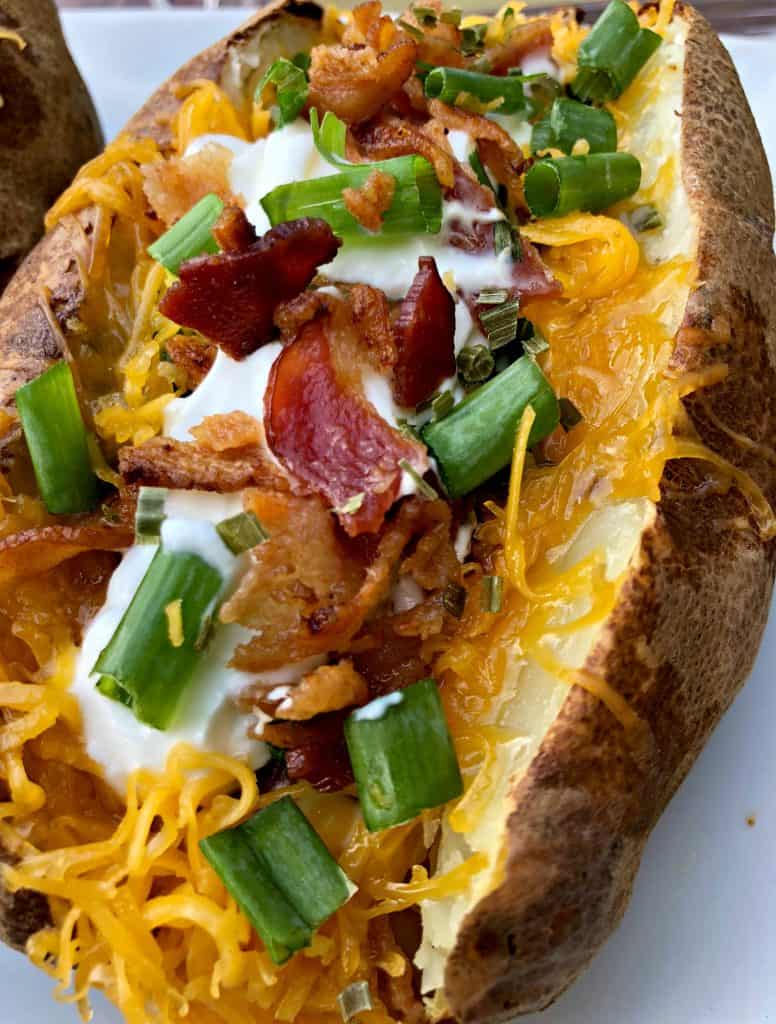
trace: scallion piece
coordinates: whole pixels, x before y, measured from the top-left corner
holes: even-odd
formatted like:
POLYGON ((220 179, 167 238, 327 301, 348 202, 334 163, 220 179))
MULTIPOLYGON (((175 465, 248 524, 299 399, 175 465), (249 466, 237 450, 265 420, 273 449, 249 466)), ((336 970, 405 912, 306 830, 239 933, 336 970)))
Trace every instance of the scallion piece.
POLYGON ((577 210, 596 212, 603 210, 638 191, 641 179, 641 165, 635 157, 625 152, 574 156, 537 161, 525 175, 525 193, 527 205, 535 217, 558 217, 577 210))
POLYGON ((496 613, 500 611, 502 606, 503 590, 503 577, 487 575, 482 577, 481 607, 484 612, 496 613))
POLYGON ((549 344, 543 334, 528 320, 521 318, 518 322, 518 329, 517 334, 524 351, 529 357, 534 358, 543 352, 549 350, 549 344))
POLYGON ((487 22, 464 27, 461 32, 461 52, 466 56, 473 56, 481 52, 484 48, 487 29, 487 22))
POLYGON ((576 100, 565 98, 556 98, 548 115, 534 125, 531 140, 531 147, 533 154, 549 149, 558 149, 567 154, 571 154, 576 143, 580 140, 586 140, 590 153, 614 153, 617 149, 617 135, 616 124, 613 117, 609 111, 588 106, 576 100))
POLYGON ((196 554, 159 548, 113 636, 98 658, 93 671, 111 678, 129 698, 132 711, 139 720, 161 730, 168 728, 175 716, 198 661, 203 630, 209 622, 223 585, 222 574, 196 554), (183 630, 183 642, 177 647, 171 642, 166 607, 179 599, 183 630))
POLYGON ((572 91, 581 101, 599 103, 618 98, 630 84, 650 57, 660 45, 661 37, 651 30, 640 26, 636 14, 624 0, 611 0, 579 48, 577 74, 571 85, 572 91))
POLYGON ((168 492, 166 488, 156 487, 141 487, 138 496, 135 517, 135 543, 140 544, 158 544, 160 539, 161 527, 165 517, 165 504, 168 492))
POLYGON ((536 415, 529 439, 529 445, 535 444, 553 431, 559 422, 559 411, 557 399, 538 365, 530 357, 521 357, 494 378, 466 397, 444 420, 427 425, 422 432, 422 437, 436 459, 442 479, 450 496, 454 498, 468 493, 510 463, 516 430, 526 406, 531 405, 536 415))
POLYGON ((440 11, 440 20, 446 24, 451 24, 457 27, 460 25, 462 18, 462 13, 461 9, 455 8, 440 11))
POLYGON ((432 8, 418 5, 411 5, 411 11, 422 26, 427 27, 434 27, 438 21, 438 12, 432 8))
POLYGON ((264 942, 274 963, 284 963, 293 952, 310 945, 314 931, 350 898, 355 888, 333 858, 302 812, 290 797, 282 797, 239 826, 200 840, 200 848, 264 942))
POLYGON ((435 489, 426 481, 407 459, 399 459, 398 466, 411 477, 419 493, 430 500, 434 500, 440 497, 435 489))
POLYGON ((433 679, 425 679, 407 688, 377 699, 354 712, 345 722, 345 734, 366 825, 370 831, 378 831, 403 823, 419 815, 422 810, 444 804, 460 795, 463 787, 460 772, 437 686, 433 679))
POLYGON ((476 301, 477 305, 500 305, 506 302, 508 298, 508 292, 504 289, 484 289, 477 294, 476 301))
POLYGON ((639 233, 657 229, 663 227, 664 223, 663 218, 659 211, 652 204, 646 204, 633 210, 630 215, 630 222, 633 229, 639 233))
POLYGON ((519 301, 516 299, 491 306, 479 313, 480 322, 488 340, 491 352, 513 341, 516 335, 519 311, 519 301))
POLYGON ((373 1005, 368 981, 359 981, 350 984, 337 997, 338 1004, 344 1024, 349 1024, 361 1014, 373 1010, 373 1005))
POLYGON ((457 365, 458 375, 462 383, 466 386, 471 386, 486 381, 491 375, 495 367, 495 361, 489 348, 484 345, 475 345, 462 348, 457 357, 457 365))
POLYGON ((243 512, 226 519, 216 525, 216 530, 221 539, 233 554, 239 555, 253 548, 267 540, 269 536, 257 517, 253 512, 243 512))
POLYGON ((87 437, 70 366, 61 360, 32 381, 17 390, 15 399, 39 490, 48 511, 53 514, 74 514, 90 511, 96 506, 99 496, 99 483, 91 464, 87 437))
POLYGON ((292 61, 284 58, 278 58, 272 63, 263 76, 256 91, 256 97, 260 98, 265 88, 271 84, 275 86, 278 112, 276 127, 280 128, 294 121, 301 112, 307 100, 308 92, 308 82, 306 70, 297 63, 296 58, 292 61))
POLYGON ((500 76, 478 73, 470 70, 447 67, 436 67, 426 75, 424 86, 426 96, 451 105, 472 106, 472 100, 481 105, 489 105, 498 99, 500 104, 491 109, 501 114, 512 114, 527 109, 523 86, 523 79, 519 76, 500 76))
POLYGON ((171 228, 148 248, 148 252, 153 258, 173 274, 178 274, 182 262, 200 255, 216 253, 220 250, 212 234, 212 230, 225 208, 222 201, 216 194, 209 194, 202 199, 171 228))
POLYGON ((522 246, 518 230, 514 228, 511 224, 505 221, 497 221, 494 225, 494 251, 497 256, 509 249, 511 257, 514 262, 520 262, 522 259, 522 246))
POLYGON ((454 406, 454 399, 451 391, 443 391, 432 400, 431 407, 433 418, 437 420, 443 419, 451 411, 454 406))

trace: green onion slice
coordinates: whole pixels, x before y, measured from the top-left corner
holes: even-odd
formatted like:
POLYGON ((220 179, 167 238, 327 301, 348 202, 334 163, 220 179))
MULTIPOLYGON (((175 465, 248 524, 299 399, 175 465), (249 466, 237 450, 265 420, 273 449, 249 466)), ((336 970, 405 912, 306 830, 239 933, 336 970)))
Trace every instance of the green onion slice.
POLYGON ((493 373, 495 366, 495 361, 489 348, 484 345, 475 345, 462 348, 457 357, 457 363, 458 375, 462 383, 468 387, 486 381, 493 373))
POLYGON ((550 346, 543 334, 535 326, 531 321, 521 318, 518 322, 517 336, 521 343, 525 353, 532 358, 534 358, 543 352, 548 350, 550 346))
POLYGON ((552 432, 559 423, 558 402, 552 389, 538 365, 531 358, 524 356, 514 362, 502 372, 466 397, 444 420, 427 425, 422 432, 423 439, 436 459, 442 479, 450 496, 454 498, 468 493, 510 463, 516 430, 526 406, 530 404, 536 415, 529 439, 529 445, 534 445, 552 432))
POLYGON ((419 815, 422 810, 444 804, 460 795, 463 789, 460 772, 437 686, 433 679, 425 679, 407 688, 377 699, 354 712, 345 723, 345 734, 366 825, 370 831, 378 831, 403 823, 419 815))
POLYGON ((636 14, 624 0, 611 0, 579 48, 577 74, 571 85, 571 91, 583 102, 601 103, 618 98, 630 84, 650 57, 660 45, 661 37, 656 33, 640 26, 636 14))
POLYGON ((359 981, 350 984, 337 997, 338 1004, 344 1024, 348 1024, 362 1013, 372 1011, 373 1005, 368 981, 359 981))
POLYGON ((294 60, 279 58, 272 63, 263 76, 256 90, 256 98, 260 98, 267 85, 272 84, 276 89, 276 99, 278 110, 277 127, 280 128, 294 121, 301 112, 307 100, 308 92, 308 82, 306 70, 294 60))
POLYGON ((432 8, 418 5, 411 5, 411 11, 422 26, 429 27, 434 27, 438 21, 438 12, 432 8))
POLYGON ((489 105, 498 99, 501 103, 492 110, 501 114, 513 114, 526 109, 526 104, 522 77, 517 75, 499 76, 479 73, 474 71, 449 67, 436 67, 426 75, 424 86, 426 96, 453 105, 478 109, 481 104, 489 105))
POLYGON ((331 855, 296 803, 289 797, 282 797, 240 825, 200 841, 201 850, 264 942, 273 961, 279 964, 285 962, 293 952, 310 945, 314 931, 350 898, 356 889, 331 855))
POLYGON ((580 140, 585 140, 588 144, 590 153, 612 153, 617 151, 617 135, 616 124, 613 117, 609 111, 588 106, 576 100, 565 98, 556 98, 547 116, 534 125, 531 140, 531 149, 534 154, 551 148, 558 149, 567 154, 571 154, 575 144, 580 140))
POLYGON ((466 56, 473 56, 483 51, 485 43, 485 38, 487 31, 487 23, 482 23, 463 28, 461 32, 461 51, 466 56))
POLYGON ((639 233, 657 229, 663 227, 664 223, 662 216, 655 206, 647 204, 633 210, 630 215, 630 223, 634 230, 639 233))
POLYGON ((531 167, 525 177, 525 193, 527 205, 535 217, 558 217, 577 210, 598 212, 637 192, 641 179, 641 165, 635 157, 626 153, 598 154, 541 160, 531 167))
POLYGON ((88 439, 77 397, 71 367, 64 361, 59 361, 34 380, 18 389, 15 396, 16 403, 39 490, 48 511, 53 514, 72 514, 88 512, 97 505, 99 497, 99 483, 90 461, 88 439))
POLYGON ((481 606, 482 610, 487 612, 494 613, 501 611, 503 595, 503 578, 499 576, 491 576, 487 575, 482 577, 481 606))
POLYGON ((168 492, 165 487, 140 487, 135 516, 135 540, 137 544, 158 544, 160 539, 161 527, 165 517, 165 504, 168 492))
POLYGON ((451 391, 444 391, 434 397, 431 403, 431 409, 433 417, 436 421, 442 419, 451 412, 455 401, 451 391))
POLYGON ((457 27, 460 25, 462 18, 462 11, 458 8, 451 8, 440 12, 440 20, 444 23, 453 25, 457 27))
POLYGON ((519 311, 519 301, 515 299, 488 308, 479 314, 479 319, 487 338, 492 352, 514 340, 517 330, 519 311))
POLYGON ((216 194, 209 194, 202 199, 171 228, 149 247, 148 251, 151 256, 173 274, 178 274, 181 264, 187 260, 203 254, 213 254, 220 250, 212 234, 212 230, 225 208, 222 201, 216 194))
POLYGON ((439 498, 439 494, 421 475, 412 465, 407 459, 399 459, 398 466, 411 477, 419 493, 431 501, 439 498))
POLYGON ((93 671, 111 678, 127 696, 134 715, 141 721, 161 730, 167 729, 175 717, 198 662, 203 631, 208 626, 223 585, 221 573, 195 554, 159 548, 113 636, 98 658, 93 671), (178 646, 172 644, 165 610, 170 603, 180 599, 184 642, 178 646))
POLYGON ((269 535, 253 512, 243 512, 224 520, 216 525, 216 531, 224 543, 234 555, 239 555, 255 547, 268 539, 269 535))
POLYGON ((310 108, 310 122, 314 143, 322 157, 334 166, 347 169, 355 166, 345 158, 347 125, 329 110, 320 122, 317 108, 310 108))

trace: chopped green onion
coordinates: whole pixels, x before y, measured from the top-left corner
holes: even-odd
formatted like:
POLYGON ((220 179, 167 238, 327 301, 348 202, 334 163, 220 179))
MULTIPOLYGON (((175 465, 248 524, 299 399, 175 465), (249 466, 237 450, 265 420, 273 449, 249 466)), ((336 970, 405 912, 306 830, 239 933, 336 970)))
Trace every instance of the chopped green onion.
POLYGON ((482 104, 488 105, 497 100, 501 101, 498 107, 493 107, 494 111, 503 114, 512 114, 525 109, 526 105, 522 78, 518 76, 500 76, 478 73, 470 70, 447 67, 436 67, 426 75, 424 86, 426 96, 433 99, 438 99, 445 103, 465 107, 472 106, 472 100, 477 101, 475 105, 482 104))
POLYGON ((440 20, 446 24, 451 24, 457 27, 460 25, 462 18, 462 13, 461 9, 455 8, 451 8, 447 10, 443 10, 440 14, 440 20))
POLYGON ((224 210, 224 204, 218 196, 211 193, 203 198, 170 229, 148 248, 148 252, 153 258, 173 274, 178 274, 181 264, 187 260, 203 254, 213 254, 220 250, 212 234, 212 230, 224 210))
POLYGON ((518 337, 521 342, 524 352, 533 359, 543 352, 548 350, 550 346, 543 334, 529 321, 521 318, 518 322, 518 337))
POLYGON ((461 51, 466 56, 473 56, 479 53, 483 50, 488 26, 485 22, 463 28, 461 34, 461 51))
POLYGON ((396 23, 414 40, 419 42, 423 40, 424 33, 421 29, 403 19, 398 18, 396 23))
POLYGON ((221 573, 195 554, 159 548, 113 636, 98 658, 93 671, 109 677, 129 696, 133 713, 140 720, 163 731, 172 723, 199 660, 198 648, 204 624, 209 621, 223 585, 221 573), (171 641, 165 609, 179 599, 181 603, 183 643, 175 647, 171 641))
POLYGON ((494 378, 469 395, 441 422, 428 424, 422 431, 422 436, 437 461, 442 479, 451 497, 456 498, 468 493, 510 463, 516 430, 525 408, 530 404, 536 415, 529 439, 529 445, 534 445, 552 432, 559 422, 558 402, 548 382, 537 364, 529 357, 521 357, 494 378))
POLYGON ((487 173, 482 163, 477 150, 475 149, 470 154, 468 159, 470 165, 475 172, 479 182, 484 186, 495 193, 494 185, 487 173))
POLYGON ((457 357, 457 365, 458 375, 464 385, 471 386, 485 381, 492 375, 495 365, 495 361, 489 348, 484 345, 476 345, 462 348, 457 357))
POLYGON ((404 689, 379 698, 354 712, 345 722, 345 734, 366 825, 371 832, 386 829, 415 818, 425 809, 445 804, 463 793, 461 776, 437 686, 433 679, 426 679, 404 689))
POLYGON ((77 397, 71 368, 65 361, 60 361, 36 378, 16 391, 15 399, 39 490, 48 511, 53 514, 72 514, 90 511, 98 504, 99 484, 91 465, 87 435, 77 397))
POLYGON ((549 149, 558 149, 567 154, 571 154, 576 143, 580 140, 586 140, 590 153, 614 153, 617 149, 617 135, 616 124, 613 117, 609 111, 588 106, 576 100, 565 98, 556 98, 548 115, 534 125, 531 140, 531 147, 533 154, 549 149))
POLYGON ((522 247, 519 232, 510 224, 505 220, 496 222, 494 226, 494 251, 497 256, 501 254, 504 250, 509 250, 513 261, 518 262, 522 261, 522 247))
POLYGON ((583 155, 537 161, 525 175, 525 193, 527 205, 535 217, 558 217, 577 210, 598 212, 635 193, 639 189, 641 178, 641 165, 635 157, 626 153, 598 154, 583 155))
POLYGON ((581 101, 599 103, 618 98, 630 84, 650 57, 660 45, 661 37, 651 30, 640 26, 636 14, 624 0, 611 0, 579 48, 577 74, 571 85, 572 91, 581 101))
POLYGON ((442 602, 443 606, 448 613, 457 619, 461 618, 465 609, 466 597, 466 590, 458 584, 451 583, 446 586, 442 596, 442 602))
POLYGON ((476 301, 477 305, 499 305, 506 302, 508 298, 508 292, 504 289, 484 289, 477 294, 476 301))
POLYGON ((361 492, 349 498, 341 507, 335 507, 332 511, 339 515, 351 515, 356 513, 362 506, 365 499, 365 492, 361 492))
POLYGON ((239 555, 253 548, 267 540, 269 536, 257 517, 253 512, 243 512, 226 519, 216 525, 216 530, 221 539, 233 554, 239 555))
POLYGON ((293 61, 283 58, 278 58, 269 67, 260 81, 256 91, 256 98, 260 99, 265 88, 271 84, 275 86, 278 111, 277 127, 280 128, 294 121, 301 112, 307 100, 308 92, 308 82, 306 70, 293 61))
POLYGON ((130 708, 132 705, 132 699, 128 693, 113 679, 107 676, 102 676, 94 686, 102 695, 107 697, 130 708))
POLYGON ((311 63, 311 54, 301 50, 292 57, 292 63, 302 70, 308 73, 311 63))
POLYGON ((310 108, 310 124, 314 143, 318 151, 326 161, 339 168, 349 169, 354 165, 346 159, 346 149, 347 127, 345 123, 330 111, 326 111, 323 118, 320 122, 317 108, 310 108))
POLYGON ((410 10, 423 27, 435 27, 438 21, 438 13, 433 8, 413 5, 410 10))
POLYGON ((165 517, 165 504, 168 492, 166 488, 156 487, 141 487, 139 492, 135 516, 135 543, 140 544, 158 544, 160 539, 161 527, 165 517))
POLYGON ((528 113, 531 118, 543 117, 557 97, 563 95, 564 89, 560 82, 546 74, 533 75, 526 78, 527 99, 528 113))
POLYGON ((664 225, 663 217, 653 205, 649 204, 639 207, 633 210, 630 215, 630 222, 634 230, 639 233, 660 228, 664 225))
POLYGON ((570 398, 562 397, 559 400, 560 424, 565 431, 569 431, 583 420, 582 414, 570 398))
POLYGON ((519 306, 519 301, 515 299, 490 308, 479 314, 479 319, 487 337, 492 352, 514 340, 517 329, 519 306))
POLYGON ((432 400, 431 407, 434 420, 441 420, 451 411, 454 405, 454 397, 450 391, 443 391, 432 400))
POLYGON ((373 1007, 369 985, 368 981, 360 981, 349 984, 337 997, 338 1004, 344 1024, 349 1024, 362 1013, 371 1011, 373 1007))
POLYGON ((501 611, 503 594, 503 578, 497 575, 493 576, 487 575, 482 577, 481 606, 482 610, 487 612, 494 613, 501 611))
POLYGON ((423 478, 407 459, 402 459, 398 461, 398 466, 411 477, 419 493, 428 499, 433 500, 437 499, 439 495, 435 489, 423 478))

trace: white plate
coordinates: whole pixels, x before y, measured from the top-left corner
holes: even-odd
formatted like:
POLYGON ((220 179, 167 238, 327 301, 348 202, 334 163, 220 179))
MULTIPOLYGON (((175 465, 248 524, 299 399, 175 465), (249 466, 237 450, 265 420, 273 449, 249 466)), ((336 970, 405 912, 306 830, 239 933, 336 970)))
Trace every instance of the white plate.
MULTIPOLYGON (((760 1024, 776 1020, 776 749, 772 731, 776 716, 776 621, 773 617, 750 682, 720 726, 650 840, 631 905, 622 924, 588 973, 549 1012, 525 1019, 527 1024, 760 1024), (757 819, 753 828, 746 824, 750 814, 757 819)), ((114 135, 155 86, 182 62, 239 23, 241 12, 67 12, 64 17, 70 44, 96 98, 108 137, 114 135)), ((50 983, 20 956, 0 950, 0 1019, 6 1024, 76 1024, 76 1010, 51 1003, 50 983)), ((770 109, 776 96, 774 38, 755 40, 728 40, 766 139, 772 165, 776 166, 776 122, 770 109)), ((96 1024, 120 1024, 119 1014, 96 999, 96 1024)))

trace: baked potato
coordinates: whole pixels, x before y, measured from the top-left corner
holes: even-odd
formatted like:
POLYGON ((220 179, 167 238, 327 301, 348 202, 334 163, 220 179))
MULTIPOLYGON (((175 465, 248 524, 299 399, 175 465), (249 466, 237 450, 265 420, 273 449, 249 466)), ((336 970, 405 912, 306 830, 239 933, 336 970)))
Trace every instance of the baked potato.
POLYGON ((44 214, 60 193, 68 186, 79 167, 98 153, 104 142, 92 101, 65 44, 54 0, 41 0, 33 5, 19 0, 4 0, 0 5, 0 95, 2 102, 0 117, 0 215, 4 227, 0 246, 0 288, 44 232, 44 214))
POLYGON ((2 772, 9 798, 0 838, 5 854, 4 936, 85 999, 89 986, 103 988, 131 1021, 171 1019, 323 1022, 338 1019, 493 1022, 547 1007, 585 968, 622 918, 648 834, 750 670, 767 617, 774 574, 775 275, 773 189, 759 136, 729 57, 703 17, 687 4, 631 11, 616 0, 606 16, 626 28, 629 69, 612 60, 598 23, 588 36, 570 11, 528 20, 508 6, 493 18, 463 21, 430 3, 391 21, 371 2, 346 17, 308 3, 275 3, 179 71, 50 211, 48 232, 0 301, 0 389, 9 498, 0 551, 4 730, 2 772), (58 470, 38 383, 74 379, 81 454, 63 443, 58 470), (525 81, 507 71, 550 49, 556 74, 525 81), (198 599, 178 557, 199 558, 198 599))

